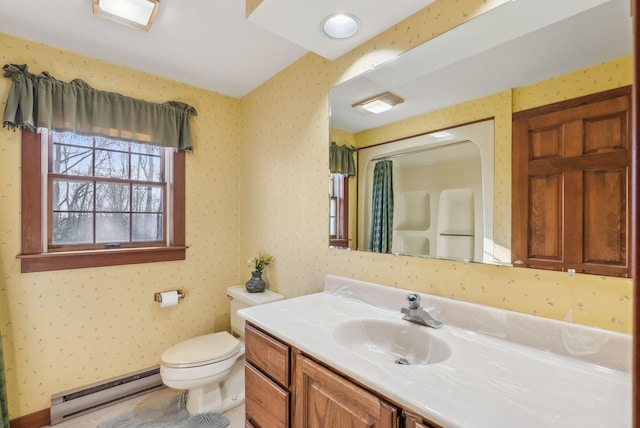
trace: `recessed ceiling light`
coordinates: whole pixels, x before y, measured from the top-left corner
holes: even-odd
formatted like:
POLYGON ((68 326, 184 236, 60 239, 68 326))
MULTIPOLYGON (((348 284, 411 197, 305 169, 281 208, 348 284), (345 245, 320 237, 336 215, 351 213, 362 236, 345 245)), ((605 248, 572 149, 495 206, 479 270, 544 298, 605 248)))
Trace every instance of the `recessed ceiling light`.
POLYGON ((359 28, 359 23, 356 17, 343 13, 338 13, 326 17, 322 22, 321 26, 324 33, 331 38, 342 39, 349 38, 356 34, 359 28))
POLYGON ((385 92, 353 104, 352 107, 362 112, 378 114, 388 110, 399 104, 405 102, 402 98, 390 92, 385 92))
POLYGON ((158 11, 160 0, 93 0, 93 12, 94 14, 143 31, 148 31, 158 11))

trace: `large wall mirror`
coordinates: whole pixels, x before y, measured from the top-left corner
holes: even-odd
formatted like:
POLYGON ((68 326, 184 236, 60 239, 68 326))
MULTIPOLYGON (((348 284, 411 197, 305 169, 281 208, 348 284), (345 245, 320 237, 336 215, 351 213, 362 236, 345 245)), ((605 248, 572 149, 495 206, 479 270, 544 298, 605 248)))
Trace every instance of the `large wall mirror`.
POLYGON ((617 61, 625 65, 613 71, 627 79, 631 77, 632 28, 629 0, 520 0, 507 2, 383 64, 330 89, 330 137, 338 146, 355 147, 356 175, 341 181, 332 173, 330 220, 330 243, 356 250, 505 264, 510 264, 511 229, 510 190, 511 116, 517 103, 515 88, 527 88, 550 79, 617 61), (393 107, 379 114, 363 112, 357 104, 380 94, 392 100, 393 107), (385 200, 392 206, 389 227, 383 224, 373 210, 385 200), (387 164, 392 184, 375 187, 376 173, 381 181, 383 164, 387 164), (377 244, 380 233, 389 237, 387 243, 377 244), (384 186, 390 188, 391 196, 381 193, 384 186))

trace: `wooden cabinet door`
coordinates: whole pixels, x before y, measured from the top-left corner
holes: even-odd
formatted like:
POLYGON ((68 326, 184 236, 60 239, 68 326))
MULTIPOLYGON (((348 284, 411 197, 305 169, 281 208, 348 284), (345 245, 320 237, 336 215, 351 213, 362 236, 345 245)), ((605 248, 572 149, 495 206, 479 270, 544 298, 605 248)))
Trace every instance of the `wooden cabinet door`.
POLYGON ((326 428, 330 427, 351 428, 395 428, 397 424, 397 409, 383 402, 376 396, 310 359, 298 354, 295 363, 294 426, 300 428, 326 428))
POLYGON ((249 363, 245 363, 245 400, 246 426, 258 428, 289 428, 290 402, 290 395, 288 391, 282 388, 255 368, 249 363))
POLYGON ((630 87, 515 114, 513 126, 513 182, 512 253, 514 265, 559 270, 573 269, 577 272, 618 276, 630 276, 629 259, 630 167, 631 106, 630 87))

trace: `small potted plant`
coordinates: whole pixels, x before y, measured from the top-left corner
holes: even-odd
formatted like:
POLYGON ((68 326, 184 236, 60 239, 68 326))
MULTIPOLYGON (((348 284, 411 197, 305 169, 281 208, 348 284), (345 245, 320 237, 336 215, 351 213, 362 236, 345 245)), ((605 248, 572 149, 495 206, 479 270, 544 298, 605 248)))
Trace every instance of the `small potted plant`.
POLYGON ((273 260, 273 256, 270 255, 261 251, 258 256, 252 259, 248 260, 248 265, 253 267, 252 276, 247 282, 245 286, 246 286, 247 291, 251 293, 264 292, 266 288, 265 282, 262 278, 262 273, 266 266, 270 264, 273 260))

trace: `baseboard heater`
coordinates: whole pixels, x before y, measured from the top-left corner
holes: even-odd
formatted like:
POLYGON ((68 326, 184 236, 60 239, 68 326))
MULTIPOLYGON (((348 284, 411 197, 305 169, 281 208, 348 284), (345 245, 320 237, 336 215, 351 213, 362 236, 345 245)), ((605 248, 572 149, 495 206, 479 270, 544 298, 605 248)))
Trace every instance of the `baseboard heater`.
POLYGON ((117 377, 104 381, 52 395, 50 412, 51 424, 54 425, 72 418, 111 404, 163 387, 159 372, 159 366, 154 367, 117 377))

